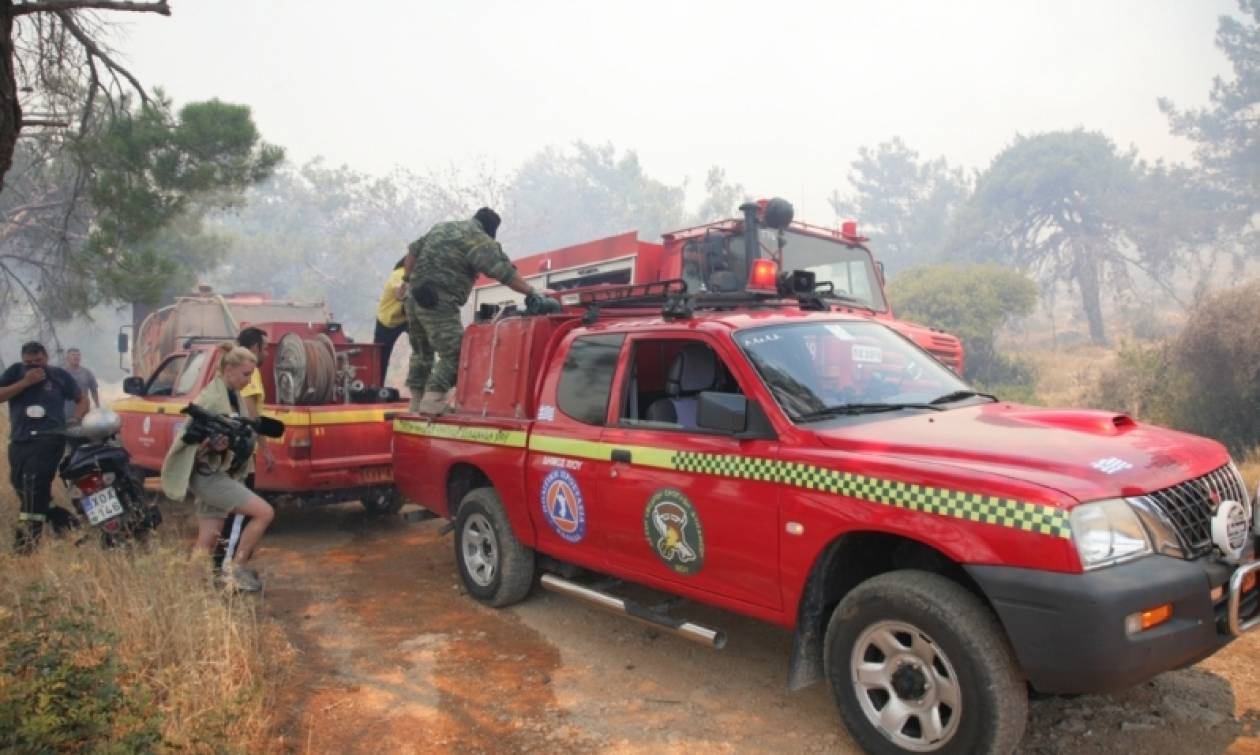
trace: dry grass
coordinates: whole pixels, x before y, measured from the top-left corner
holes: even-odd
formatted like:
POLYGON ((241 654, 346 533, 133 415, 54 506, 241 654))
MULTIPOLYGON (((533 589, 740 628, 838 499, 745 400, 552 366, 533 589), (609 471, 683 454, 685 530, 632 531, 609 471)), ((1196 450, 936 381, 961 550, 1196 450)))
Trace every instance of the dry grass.
MULTIPOLYGON (((285 665, 292 653, 279 627, 258 616, 253 598, 228 596, 209 585, 207 563, 189 558, 189 542, 172 525, 145 546, 102 551, 93 541, 78 547, 65 539, 47 538, 37 553, 24 558, 13 554, 11 540, 18 505, 8 481, 7 460, 0 460, 0 544, 0 610, 20 619, 24 611, 31 609, 35 588, 58 597, 53 609, 69 615, 83 608, 97 627, 117 639, 113 649, 127 679, 154 692, 153 703, 162 714, 161 733, 169 749, 211 752, 272 750, 275 722, 272 703, 285 665)), ((0 440, 7 442, 7 417, 0 420, 0 440)))

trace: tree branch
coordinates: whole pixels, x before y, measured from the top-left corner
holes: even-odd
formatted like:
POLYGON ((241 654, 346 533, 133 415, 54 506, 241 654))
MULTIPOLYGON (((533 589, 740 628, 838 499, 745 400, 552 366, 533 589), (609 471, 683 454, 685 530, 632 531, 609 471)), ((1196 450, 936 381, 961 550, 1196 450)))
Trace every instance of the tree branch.
POLYGON ((99 58, 112 73, 120 74, 126 78, 139 95, 142 101, 147 104, 150 102, 146 92, 139 82, 130 72, 115 61, 88 35, 82 30, 69 12, 65 11, 57 11, 56 14, 66 28, 84 47, 89 55, 99 58))
POLYGON ((160 0, 156 2, 132 2, 124 0, 42 0, 26 2, 14 5, 12 11, 15 16, 41 12, 57 12, 90 9, 138 12, 155 12, 169 17, 170 10, 167 0, 160 0))

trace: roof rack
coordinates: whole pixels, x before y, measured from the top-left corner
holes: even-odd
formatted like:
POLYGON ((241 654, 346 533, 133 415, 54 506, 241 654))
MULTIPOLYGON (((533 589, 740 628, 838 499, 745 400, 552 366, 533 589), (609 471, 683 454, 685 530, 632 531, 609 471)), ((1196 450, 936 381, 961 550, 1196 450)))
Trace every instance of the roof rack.
POLYGON ((688 289, 686 281, 682 279, 669 279, 664 281, 612 287, 601 286, 578 290, 561 294, 561 303, 566 306, 597 307, 640 307, 663 303, 671 297, 686 296, 688 289))

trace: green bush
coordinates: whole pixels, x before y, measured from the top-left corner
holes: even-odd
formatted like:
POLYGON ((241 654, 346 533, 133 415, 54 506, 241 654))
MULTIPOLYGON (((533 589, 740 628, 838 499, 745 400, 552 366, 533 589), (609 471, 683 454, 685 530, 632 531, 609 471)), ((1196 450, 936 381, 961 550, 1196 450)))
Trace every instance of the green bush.
POLYGON ((1185 327, 1174 337, 1158 345, 1145 347, 1128 345, 1121 349, 1116 365, 1104 373, 1089 400, 1092 405, 1130 412, 1141 419, 1216 438, 1238 455, 1260 442, 1260 328, 1260 280, 1218 293, 1200 302, 1190 312, 1185 327))
POLYGON ((127 683, 113 650, 114 638, 101 631, 84 611, 54 605, 53 597, 32 589, 19 613, 5 609, 0 614, 0 751, 26 753, 64 752, 129 753, 154 751, 161 744, 160 715, 148 705, 152 697, 142 686, 127 683))
POLYGON ((965 377, 971 381, 987 385, 1030 385, 1035 377, 1031 366, 999 352, 995 345, 996 332, 1010 320, 1031 314, 1037 300, 1037 288, 1031 280, 1014 269, 994 264, 919 267, 908 270, 889 282, 889 292, 899 317, 942 329, 961 339, 965 352, 965 377))
POLYGON ((1140 343, 1124 342, 1119 347, 1114 365, 1103 371, 1085 397, 1085 403, 1090 406, 1128 414, 1148 422, 1169 425, 1176 424, 1173 409, 1174 397, 1170 379, 1169 348, 1167 343, 1144 345, 1140 343))

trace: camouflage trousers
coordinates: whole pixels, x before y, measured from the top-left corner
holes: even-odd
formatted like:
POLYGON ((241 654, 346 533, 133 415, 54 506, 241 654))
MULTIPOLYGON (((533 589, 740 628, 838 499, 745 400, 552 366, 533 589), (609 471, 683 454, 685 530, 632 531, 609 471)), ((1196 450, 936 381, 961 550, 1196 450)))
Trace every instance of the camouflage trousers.
POLYGON ((421 308, 409 295, 403 303, 408 325, 407 329, 412 351, 406 383, 414 396, 426 392, 444 393, 455 385, 463 332, 458 310, 446 308, 430 309, 421 308), (437 358, 436 367, 434 363, 435 353, 437 358))

